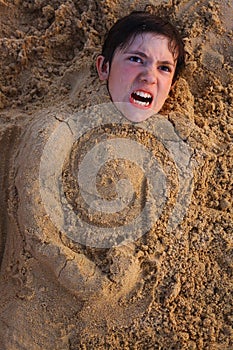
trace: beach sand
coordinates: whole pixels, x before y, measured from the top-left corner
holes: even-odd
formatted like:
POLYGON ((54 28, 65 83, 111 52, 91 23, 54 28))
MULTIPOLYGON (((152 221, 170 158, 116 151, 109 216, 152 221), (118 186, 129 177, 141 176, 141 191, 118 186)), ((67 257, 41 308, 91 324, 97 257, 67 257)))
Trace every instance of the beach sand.
POLYGON ((171 350, 233 350, 232 266, 233 261, 232 196, 232 164, 233 48, 233 1, 181 0, 147 1, 127 0, 97 1, 91 0, 47 1, 0 0, 0 148, 1 152, 0 185, 0 350, 152 349, 171 350), (105 33, 118 18, 132 11, 145 9, 169 18, 178 28, 184 39, 187 57, 186 68, 177 82, 161 113, 144 124, 134 125, 125 122, 111 104, 105 86, 99 82, 94 62, 101 49, 105 33), (100 168, 97 179, 97 190, 105 204, 116 199, 118 179, 123 179, 122 197, 129 195, 126 178, 133 184, 134 193, 129 206, 115 212, 98 210, 99 200, 90 202, 94 209, 90 210, 84 199, 77 177, 78 169, 82 165, 84 182, 91 174, 89 163, 100 168), (113 155, 105 164, 100 163, 91 148, 107 144, 111 154, 114 141, 122 153, 113 155), (130 222, 139 216, 150 192, 155 191, 156 201, 151 200, 141 224, 130 226, 130 222), (148 153, 148 172, 144 174, 137 157, 141 153, 148 153), (117 233, 127 222, 126 231, 117 233), (135 152, 127 153, 131 146, 135 146, 135 152))

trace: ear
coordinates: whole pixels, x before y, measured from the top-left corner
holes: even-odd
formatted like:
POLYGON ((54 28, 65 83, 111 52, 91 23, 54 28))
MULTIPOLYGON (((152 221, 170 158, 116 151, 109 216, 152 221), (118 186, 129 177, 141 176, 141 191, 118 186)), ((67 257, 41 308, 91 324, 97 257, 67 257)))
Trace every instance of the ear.
POLYGON ((96 60, 96 66, 97 70, 100 80, 107 80, 109 75, 109 62, 105 63, 104 64, 105 57, 101 55, 99 55, 96 60))

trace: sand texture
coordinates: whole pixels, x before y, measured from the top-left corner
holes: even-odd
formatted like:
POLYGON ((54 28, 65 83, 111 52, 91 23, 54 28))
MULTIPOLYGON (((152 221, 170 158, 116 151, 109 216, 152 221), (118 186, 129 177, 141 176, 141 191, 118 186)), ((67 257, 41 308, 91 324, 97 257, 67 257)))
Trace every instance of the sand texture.
POLYGON ((0 161, 0 350, 95 350, 99 349, 172 350, 233 350, 233 279, 232 173, 233 47, 233 0, 166 0, 162 1, 112 0, 53 0, 0 0, 0 161), (179 29, 184 39, 187 56, 187 68, 177 82, 160 114, 139 125, 128 123, 110 102, 105 85, 99 82, 94 63, 102 45, 105 33, 118 18, 134 10, 145 10, 168 17, 179 29), (82 188, 88 183, 87 190, 82 188))

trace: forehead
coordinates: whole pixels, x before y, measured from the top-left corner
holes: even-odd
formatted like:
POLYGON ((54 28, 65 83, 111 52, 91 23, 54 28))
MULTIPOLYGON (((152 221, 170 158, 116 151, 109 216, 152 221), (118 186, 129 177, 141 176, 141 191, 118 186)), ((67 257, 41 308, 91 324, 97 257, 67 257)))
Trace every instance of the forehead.
POLYGON ((172 52, 170 48, 170 43, 169 39, 165 36, 154 33, 141 33, 131 36, 131 38, 120 48, 116 50, 116 52, 125 53, 133 51, 140 51, 146 54, 151 55, 158 54, 162 56, 165 55, 175 60, 174 54, 172 52))

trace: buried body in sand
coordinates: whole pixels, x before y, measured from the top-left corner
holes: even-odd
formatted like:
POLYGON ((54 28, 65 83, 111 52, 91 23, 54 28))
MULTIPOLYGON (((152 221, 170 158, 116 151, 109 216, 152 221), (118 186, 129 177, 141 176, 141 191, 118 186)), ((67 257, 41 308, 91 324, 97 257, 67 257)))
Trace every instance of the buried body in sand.
MULTIPOLYGON (((204 175, 203 170, 215 161, 207 146, 208 138, 193 122, 193 116, 182 121, 182 113, 169 113, 169 118, 159 113, 182 68, 184 56, 182 42, 174 28, 157 17, 142 13, 136 13, 118 22, 113 28, 96 62, 99 77, 106 85, 110 98, 104 97, 101 104, 95 104, 73 111, 69 108, 44 110, 34 116, 15 144, 16 150, 11 159, 9 178, 14 178, 14 185, 8 188, 8 231, 1 271, 1 287, 3 294, 1 303, 0 344, 3 349, 184 349, 201 349, 222 346, 230 349, 230 328, 226 320, 222 337, 216 338, 217 322, 214 298, 221 303, 219 286, 215 286, 209 277, 215 271, 218 275, 218 267, 211 263, 211 257, 203 263, 204 255, 214 249, 216 243, 206 229, 216 212, 209 211, 209 220, 202 220, 196 207, 205 185, 199 188, 194 184, 204 175), (120 29, 125 33, 124 42, 115 36, 120 29), (198 227, 202 229, 203 234, 197 237, 198 227), (203 241, 210 246, 202 248, 203 241), (198 335, 201 327, 204 331, 198 335)), ((188 101, 187 109, 191 115, 193 99, 181 77, 177 84, 188 101)), ((230 316, 228 296, 225 292, 225 317, 230 316)))

